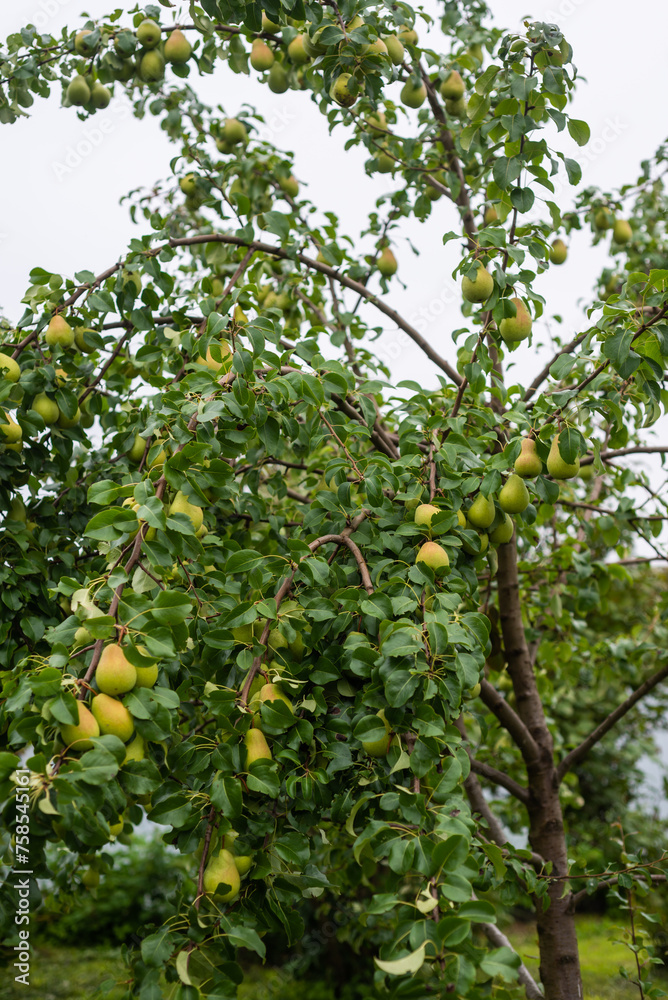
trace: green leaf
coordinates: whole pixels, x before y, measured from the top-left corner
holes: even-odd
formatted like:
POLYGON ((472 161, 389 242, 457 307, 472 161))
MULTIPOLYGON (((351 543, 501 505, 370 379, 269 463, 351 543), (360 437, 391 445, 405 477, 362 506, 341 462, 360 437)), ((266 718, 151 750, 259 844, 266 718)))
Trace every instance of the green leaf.
POLYGON ((184 621, 190 614, 192 603, 185 593, 165 590, 159 593, 155 599, 151 611, 152 615, 161 625, 172 625, 184 621))
POLYGON ((256 952, 263 960, 266 956, 266 946, 258 934, 254 929, 240 924, 237 924, 229 928, 226 935, 230 942, 236 947, 243 947, 256 952))
POLYGON ((110 480, 102 480, 99 482, 95 483, 88 488, 87 498, 88 502, 103 506, 107 506, 117 499, 117 497, 128 492, 125 488, 110 480))
POLYGON ((289 237, 290 225, 288 217, 281 213, 274 211, 264 213, 264 228, 268 231, 280 237, 281 241, 285 241, 289 237))
POLYGON ((244 572, 248 572, 256 566, 260 565, 264 560, 265 556, 253 550, 241 550, 234 553, 227 561, 225 568, 225 572, 229 574, 244 572))
POLYGON ((582 168, 578 162, 569 158, 564 158, 564 163, 570 184, 574 185, 578 184, 582 176, 582 168))
POLYGON ((85 536, 104 541, 113 541, 120 535, 134 529, 138 526, 135 513, 131 509, 120 507, 113 507, 104 510, 94 516, 88 523, 84 531, 85 536))
POLYGON ((376 958, 374 960, 377 966, 384 972, 390 975, 397 976, 412 974, 416 973, 423 966, 425 959, 425 944, 422 944, 419 948, 401 958, 387 961, 376 958))
POLYGON ((582 147, 588 143, 590 136, 590 129, 585 121, 574 119, 569 119, 567 125, 569 133, 578 145, 582 147))
POLYGON ((239 779, 229 776, 218 776, 213 779, 210 791, 211 803, 229 819, 234 819, 241 815, 243 803, 242 788, 239 779))
POLYGON ((141 944, 141 952, 143 961, 149 966, 155 968, 163 966, 171 956, 173 949, 173 943, 169 930, 162 927, 159 931, 144 939, 141 944))
POLYGON ((481 970, 489 976, 494 977, 498 976, 505 981, 511 982, 517 980, 519 967, 521 963, 520 956, 506 946, 493 950, 486 955, 480 964, 481 970))
POLYGON ((495 909, 491 903, 483 900, 473 900, 461 905, 458 912, 459 916, 472 922, 491 923, 495 923, 497 918, 495 909))

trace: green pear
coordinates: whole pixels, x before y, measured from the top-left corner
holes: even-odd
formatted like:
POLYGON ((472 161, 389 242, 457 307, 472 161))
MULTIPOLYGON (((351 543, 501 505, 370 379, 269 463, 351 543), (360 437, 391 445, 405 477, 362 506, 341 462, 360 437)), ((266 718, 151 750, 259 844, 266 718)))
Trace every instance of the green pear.
POLYGON ((333 82, 330 88, 330 96, 340 105, 347 108, 351 107, 357 99, 357 92, 353 92, 350 86, 350 81, 353 79, 351 73, 341 73, 333 82))
POLYGON ((375 41, 364 47, 363 52, 364 55, 370 55, 389 56, 388 48, 385 42, 382 38, 377 38, 375 41))
POLYGON ((79 720, 77 724, 63 724, 60 728, 60 733, 64 743, 69 747, 75 750, 87 750, 93 747, 91 738, 100 736, 100 729, 98 723, 86 705, 82 701, 77 701, 78 714, 79 720))
POLYGON ((468 51, 470 55, 474 58, 481 64, 482 64, 484 57, 482 46, 480 43, 472 43, 469 47, 468 51))
POLYGON ((91 104, 97 109, 104 109, 110 104, 111 98, 111 92, 107 87, 96 81, 91 88, 91 104))
POLYGON ((391 250, 385 246, 376 263, 376 266, 378 270, 383 277, 389 277, 395 274, 398 268, 398 265, 395 257, 391 250))
POLYGON ((535 440, 532 438, 527 438, 522 441, 520 454, 516 460, 514 467, 515 473, 523 478, 533 478, 539 475, 542 471, 542 462, 537 453, 535 440))
POLYGON ((286 70, 281 63, 275 62, 271 67, 269 71, 267 82, 269 89, 272 93, 279 94, 285 93, 289 88, 289 82, 286 70))
POLYGON ((128 744, 123 762, 124 765, 130 761, 140 761, 145 759, 145 743, 142 737, 139 733, 135 733, 134 737, 129 744, 128 744))
POLYGON ((160 52, 152 50, 147 52, 142 56, 139 67, 140 78, 146 82, 155 82, 163 79, 165 66, 163 57, 160 52))
POLYGON ((493 205, 491 205, 486 208, 484 218, 484 222, 485 226, 492 225, 498 221, 498 213, 496 207, 493 205))
POLYGON ((461 528, 465 528, 467 522, 466 517, 461 509, 457 511, 458 525, 461 528))
POLYGON ((453 70, 445 80, 440 84, 440 90, 441 96, 445 99, 457 101, 463 97, 465 93, 465 86, 462 78, 458 71, 453 70))
POLYGON ((203 885, 205 892, 211 894, 215 892, 220 884, 224 884, 229 887, 219 896, 222 902, 231 902, 238 895, 240 888, 240 874, 235 864, 233 855, 227 850, 223 848, 209 860, 204 872, 203 885))
MULTIPOLYGON (((465 540, 462 541, 462 547, 465 552, 470 555, 482 555, 487 550, 489 542, 488 534, 483 532, 478 534, 480 545, 478 552, 472 544, 465 540)), ((467 523, 468 528, 473 529, 473 526, 467 523)))
POLYGON ((273 22, 267 15, 263 10, 261 23, 262 27, 262 31, 266 32, 270 34, 275 34, 279 31, 281 27, 279 23, 273 22))
POLYGON ((116 837, 123 831, 124 825, 124 819, 121 815, 118 820, 114 823, 109 823, 110 833, 112 836, 116 837))
POLYGON ((605 207, 601 207, 596 211, 594 218, 594 225, 599 230, 604 230, 610 228, 612 225, 612 215, 609 208, 605 207))
POLYGON ((595 477, 596 471, 594 467, 593 463, 590 463, 586 465, 581 464, 579 472, 579 477, 584 481, 590 481, 595 477))
POLYGON ((20 376, 20 367, 16 360, 12 358, 8 355, 0 352, 0 376, 9 382, 16 383, 20 376))
POLYGON ((523 512, 530 503, 530 497, 523 478, 513 472, 509 477, 499 493, 498 500, 501 509, 508 514, 515 514, 523 512))
POLYGON ((400 65, 403 63, 405 52, 403 44, 396 35, 384 36, 384 40, 388 54, 393 65, 400 65))
POLYGON ((159 25, 153 20, 149 19, 145 19, 139 25, 136 32, 136 36, 139 43, 146 49, 154 49, 159 43, 161 39, 161 30, 159 25))
POLYGON ((198 357, 196 360, 198 364, 204 365, 210 369, 213 373, 227 373, 231 368, 233 357, 229 344, 225 341, 219 341, 214 343, 215 354, 221 356, 219 361, 211 349, 211 345, 207 348, 206 357, 198 357))
POLYGON ((378 740, 362 741, 362 746, 366 755, 378 758, 385 757, 388 753, 391 741, 391 726, 387 721, 383 710, 380 710, 376 715, 382 721, 386 731, 386 735, 378 740))
POLYGON ((499 331, 502 338, 507 344, 516 344, 526 339, 530 335, 532 327, 532 322, 531 317, 522 300, 516 297, 510 299, 516 310, 516 315, 502 319, 499 326, 499 331))
POLYGON ((137 683, 137 673, 135 668, 127 659, 120 645, 114 643, 104 647, 95 674, 95 680, 99 690, 105 694, 115 696, 129 692, 137 683))
MULTIPOLYGON (((157 680, 159 671, 157 662, 147 666, 141 666, 135 667, 137 676, 136 687, 153 688, 157 680)), ((144 646, 138 646, 137 651, 148 660, 152 658, 144 646)))
POLYGON ((62 315, 56 314, 51 318, 45 334, 45 341, 49 347, 59 346, 62 348, 70 348, 74 343, 74 332, 62 315))
POLYGON ((396 33, 398 37, 403 44, 411 44, 416 45, 418 41, 418 35, 415 29, 410 28, 406 25, 402 25, 398 29, 396 33))
POLYGON ((299 183, 293 174, 288 177, 284 177, 278 178, 278 182, 279 186, 284 193, 293 199, 297 197, 299 192, 299 183))
POLYGON ((92 635, 86 627, 81 626, 76 629, 74 637, 75 644, 78 646, 85 646, 90 644, 93 640, 92 635))
POLYGON ((92 700, 91 706, 92 712, 99 726, 101 734, 116 736, 124 742, 128 741, 134 732, 134 722, 128 709, 118 700, 106 694, 102 693, 95 696, 92 700))
POLYGON ((287 51, 288 58, 297 65, 305 65, 309 60, 309 56, 304 47, 304 35, 297 35, 290 43, 288 46, 287 51))
POLYGON ((183 492, 179 491, 174 498, 167 513, 171 514, 180 513, 188 515, 196 532, 202 526, 203 520, 203 512, 202 508, 190 503, 183 492))
POLYGON ((112 72, 114 79, 120 82, 126 82, 132 79, 135 74, 136 68, 136 64, 134 59, 130 58, 122 60, 122 63, 119 69, 112 69, 112 72))
POLYGON ((469 509, 467 513, 467 519, 473 527, 484 531, 493 523, 495 516, 495 506, 493 500, 479 493, 469 509))
POLYGON ((252 728, 245 733, 244 740, 246 751, 246 767, 248 769, 259 760, 272 760, 272 754, 264 734, 260 729, 252 728))
POLYGON ((564 241, 558 238, 552 242, 549 254, 549 258, 552 264, 559 265, 563 264, 567 258, 568 250, 564 241))
POLYGON ((612 239, 614 243, 619 245, 623 245, 629 242, 633 236, 633 232, 629 221, 619 219, 614 222, 612 239))
POLYGON ((4 443, 15 444, 22 440, 22 430, 20 426, 9 413, 4 413, 5 421, 0 420, 0 440, 4 443))
POLYGON ((234 859, 235 865, 241 877, 246 875, 253 865, 253 856, 245 855, 236 856, 235 854, 234 859))
POLYGON ((494 280, 487 270, 482 264, 478 264, 477 272, 474 279, 470 279, 467 275, 463 277, 461 287, 463 297, 468 301, 474 303, 481 303, 487 300, 491 296, 494 289, 494 280))
POLYGON ((400 100, 407 107, 415 109, 419 108, 424 102, 427 96, 426 86, 422 83, 417 85, 410 78, 404 85, 400 94, 400 100))
POLYGON ((86 334, 96 332, 91 329, 77 326, 74 330, 74 342, 79 351, 83 353, 93 353, 97 348, 88 344, 85 338, 86 334))
POLYGON ((430 568, 436 573, 443 572, 449 568, 449 558, 446 552, 441 545, 432 541, 428 541, 422 545, 417 554, 416 559, 416 564, 422 562, 430 568))
POLYGON ((445 108, 448 114, 449 115, 456 118, 462 119, 466 117, 468 103, 463 97, 455 101, 451 100, 445 100, 445 108))
POLYGON ((19 496, 14 496, 10 502, 7 513, 8 519, 27 524, 27 513, 25 505, 21 497, 19 496))
POLYGON ((439 513, 440 508, 432 504, 420 504, 415 508, 414 517, 415 524, 425 527, 430 528, 432 519, 435 514, 439 513))
POLYGON ((275 57, 273 51, 262 38, 257 38, 253 41, 251 49, 250 62, 253 68, 261 72, 270 69, 274 62, 275 57))
POLYGON ((192 50, 192 48, 188 40, 180 29, 174 29, 170 34, 164 46, 164 56, 166 61, 175 64, 183 64, 189 60, 192 50))
MULTIPOLYGON (((261 704, 269 702, 282 701, 289 709, 293 713, 292 703, 288 697, 276 684, 268 683, 261 688, 257 695, 256 709, 259 710, 261 704)), ((251 700, 255 701, 255 697, 251 700)))
POLYGON ((505 513, 503 522, 493 530, 489 538, 493 545, 498 545, 508 543, 512 538, 514 530, 514 522, 507 512, 505 513))
POLYGON ((82 872, 81 877, 82 884, 88 889, 97 887, 100 882, 100 872, 92 868, 87 868, 82 872))
POLYGON ((225 140, 232 145, 247 142, 248 134, 245 125, 236 118, 228 119, 224 121, 223 132, 225 140))
POLYGON ((179 180, 179 186, 182 192, 186 195, 193 195, 198 191, 197 178, 194 173, 190 172, 179 180))
POLYGON ((56 424, 60 415, 60 411, 56 402, 46 395, 46 393, 39 393, 34 397, 31 408, 39 414, 47 425, 52 425, 56 424))
POLYGON ((66 95, 67 99, 72 106, 84 106, 89 102, 91 94, 90 89, 84 76, 75 76, 69 84, 67 88, 66 95))
POLYGON ((130 461, 136 463, 140 462, 144 454, 146 445, 146 439, 142 438, 139 434, 136 434, 133 444, 127 454, 130 461))
POLYGON ((80 423, 81 417, 81 412, 78 406, 72 417, 66 417, 62 410, 59 414, 58 420, 57 422, 59 427, 67 429, 75 427, 80 423))
POLYGON ((324 24, 322 27, 317 29, 312 35, 306 34, 303 35, 303 46, 306 53, 310 58, 314 58, 326 51, 326 46, 321 44, 320 39, 324 30, 324 24))
POLYGON ((88 29, 83 29, 75 35, 74 48, 77 54, 82 55, 91 55, 93 54, 92 50, 85 47, 84 39, 93 33, 88 29))
POLYGON ((559 434, 553 438, 547 462, 547 471, 554 479, 563 480, 573 478, 578 475, 580 467, 579 457, 572 463, 568 463, 563 459, 559 450, 559 434))

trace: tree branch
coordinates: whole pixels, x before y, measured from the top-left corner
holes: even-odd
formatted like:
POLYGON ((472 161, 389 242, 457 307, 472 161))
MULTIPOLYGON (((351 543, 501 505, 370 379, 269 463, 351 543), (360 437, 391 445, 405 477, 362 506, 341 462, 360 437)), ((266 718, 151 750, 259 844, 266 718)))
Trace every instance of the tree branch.
POLYGON ((557 776, 559 781, 581 760, 588 754, 589 750, 607 734, 623 716, 629 712, 642 698, 668 676, 668 663, 645 681, 595 729, 590 734, 581 744, 572 750, 562 759, 557 768, 557 776))
POLYGON ((480 696, 485 705, 492 711, 502 725, 513 738, 524 759, 530 762, 537 759, 540 754, 539 748, 528 729, 514 710, 487 679, 483 678, 480 683, 481 687, 480 696))
POLYGON ((527 788, 521 785, 504 773, 489 765, 473 757, 469 751, 471 766, 472 771, 480 775, 498 786, 502 787, 524 804, 527 805, 529 801, 529 793, 527 788))

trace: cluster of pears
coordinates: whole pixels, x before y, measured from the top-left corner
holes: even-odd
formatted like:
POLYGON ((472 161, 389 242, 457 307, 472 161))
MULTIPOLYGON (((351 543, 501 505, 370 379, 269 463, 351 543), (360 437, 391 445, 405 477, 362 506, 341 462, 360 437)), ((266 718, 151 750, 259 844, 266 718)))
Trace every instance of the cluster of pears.
MULTIPOLYGON (((166 64, 183 65, 190 59, 192 48, 184 33, 178 27, 172 30, 163 43, 161 26, 147 17, 140 24, 134 34, 124 29, 114 38, 115 60, 110 71, 115 79, 124 83, 134 79, 139 83, 160 81, 164 76, 166 64), (140 45, 139 52, 133 51, 140 45)), ((76 34, 74 41, 75 52, 87 60, 81 67, 81 72, 70 81, 66 89, 66 104, 83 108, 90 113, 107 107, 111 99, 111 91, 99 80, 90 66, 90 59, 97 54, 100 43, 91 43, 92 30, 84 29, 76 34)))
MULTIPOLYGON (((138 667, 129 662, 120 644, 113 643, 104 647, 95 674, 95 681, 99 692, 93 696, 90 709, 81 701, 77 702, 79 716, 77 724, 63 724, 60 729, 62 740, 70 748, 79 752, 92 748, 92 738, 102 735, 115 735, 126 744, 133 736, 135 729, 133 717, 119 697, 138 687, 154 687, 158 676, 158 667, 156 663, 138 667)), ((144 744, 138 734, 128 748, 125 759, 142 759, 144 755, 144 744)), ((140 654, 148 656, 143 648, 139 648, 140 654)))
POLYGON ((612 229, 612 239, 615 244, 621 246, 631 241, 633 237, 633 231, 631 225, 627 220, 615 218, 611 210, 606 206, 602 206, 595 212, 593 221, 595 229, 602 232, 608 229, 612 229))
POLYGON ((464 82, 460 74, 457 70, 452 70, 446 78, 441 82, 439 90, 441 95, 444 99, 446 111, 452 116, 458 118, 462 118, 466 116, 467 103, 465 96, 466 91, 464 82))
MULTIPOLYGON (((500 321, 499 332, 502 339, 511 350, 530 336, 532 328, 532 318, 524 301, 518 297, 514 296, 507 300, 512 306, 513 313, 500 321)), ((488 301, 495 289, 494 279, 482 262, 477 262, 473 278, 465 274, 462 279, 461 285, 462 295, 466 301, 476 304, 482 304, 488 301)))
MULTIPOLYGON (((208 858, 203 877, 203 889, 208 894, 217 893, 217 897, 221 902, 228 903, 233 901, 239 894, 242 879, 250 870, 253 865, 252 855, 240 855, 236 853, 236 842, 238 835, 236 831, 232 830, 223 835, 222 843, 213 844, 213 838, 209 849, 208 858)), ((201 858, 203 842, 195 856, 201 858)))

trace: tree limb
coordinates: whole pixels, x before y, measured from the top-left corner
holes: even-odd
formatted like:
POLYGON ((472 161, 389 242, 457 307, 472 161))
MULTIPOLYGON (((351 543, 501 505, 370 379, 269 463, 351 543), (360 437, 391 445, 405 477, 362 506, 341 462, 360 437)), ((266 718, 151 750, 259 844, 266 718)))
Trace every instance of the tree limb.
POLYGON ((620 705, 601 722, 580 745, 573 749, 562 759, 557 768, 557 776, 559 781, 581 760, 586 756, 591 748, 604 737, 631 708, 664 679, 668 676, 668 663, 645 681, 620 705))
POLYGON ((512 795, 524 804, 528 804, 529 798, 529 793, 527 788, 521 785, 504 773, 489 765, 473 757, 469 751, 471 766, 472 771, 486 778, 493 783, 505 789, 512 795))
POLYGON ((498 719, 500 723, 513 738, 524 759, 528 761, 536 760, 540 753, 538 746, 526 726, 521 719, 505 699, 485 677, 480 682, 481 687, 480 698, 498 719))

